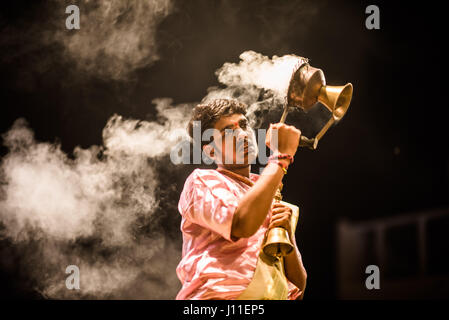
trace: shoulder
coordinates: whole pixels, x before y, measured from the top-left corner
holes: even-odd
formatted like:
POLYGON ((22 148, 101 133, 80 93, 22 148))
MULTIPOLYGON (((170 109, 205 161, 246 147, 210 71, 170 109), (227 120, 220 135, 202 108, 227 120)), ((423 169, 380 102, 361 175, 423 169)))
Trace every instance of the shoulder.
POLYGON ((186 180, 181 193, 181 200, 185 198, 189 199, 195 194, 202 194, 206 192, 213 194, 216 190, 224 188, 224 189, 228 189, 225 179, 219 172, 213 169, 195 169, 188 177, 186 180))
POLYGON ((186 180, 184 187, 196 185, 208 185, 212 183, 212 185, 214 181, 222 181, 223 177, 222 176, 217 170, 213 169, 195 169, 191 173, 186 180))
POLYGON ((213 169, 194 169, 191 174, 188 176, 187 181, 190 180, 195 180, 207 178, 214 178, 221 174, 217 171, 213 169))

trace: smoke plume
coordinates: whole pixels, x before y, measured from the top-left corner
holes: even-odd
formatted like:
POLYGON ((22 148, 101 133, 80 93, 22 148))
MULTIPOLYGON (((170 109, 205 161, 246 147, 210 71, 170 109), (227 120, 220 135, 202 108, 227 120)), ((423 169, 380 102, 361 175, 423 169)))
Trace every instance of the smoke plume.
POLYGON ((187 112, 191 108, 186 105, 171 107, 168 99, 155 100, 162 124, 133 120, 125 120, 115 114, 108 122, 103 132, 104 146, 93 146, 88 149, 75 148, 73 160, 60 150, 60 145, 36 142, 31 131, 24 119, 18 119, 9 131, 3 135, 3 143, 11 150, 1 161, 1 181, 0 220, 3 225, 1 236, 19 245, 32 242, 37 244, 35 251, 27 253, 27 259, 36 260, 29 271, 39 284, 36 288, 43 296, 53 298, 87 297, 104 298, 173 298, 180 287, 174 270, 180 258, 180 249, 163 232, 157 210, 159 205, 155 192, 161 183, 150 160, 167 155, 168 147, 177 141, 173 134, 173 124, 186 126, 187 112), (66 266, 74 264, 80 268, 81 292, 66 290, 64 279, 66 266))
MULTIPOLYGON (((247 116, 253 128, 257 128, 262 127, 265 122, 277 122, 286 102, 286 98, 288 87, 292 74, 296 67, 304 61, 304 57, 293 55, 285 55, 281 57, 275 56, 271 58, 250 50, 246 51, 241 54, 239 63, 226 63, 216 71, 217 78, 224 87, 213 87, 208 89, 208 93, 202 102, 218 98, 230 98, 238 99, 248 105, 248 112, 247 116)), ((291 114, 298 110, 291 110, 291 114)))
POLYGON ((172 0, 116 0, 112 1, 102 0, 83 0, 69 1, 53 0, 43 3, 35 4, 31 2, 27 5, 35 10, 39 14, 33 19, 23 18, 17 25, 1 22, 2 34, 0 41, 0 47, 2 51, 1 61, 6 64, 20 60, 21 64, 18 67, 18 78, 22 87, 33 89, 36 76, 53 74, 61 68, 69 75, 82 78, 96 77, 101 79, 122 81, 132 79, 136 70, 150 66, 159 59, 158 48, 156 40, 157 28, 164 19, 173 12, 174 6, 172 0), (66 11, 68 5, 75 5, 79 7, 80 28, 70 30, 66 28, 65 22, 69 15, 66 11))
POLYGON ((115 79, 126 79, 135 69, 147 66, 159 59, 155 38, 157 25, 171 12, 172 8, 171 0, 134 1, 130 0, 108 1, 96 1, 84 0, 77 2, 81 13, 81 25, 79 30, 74 31, 57 28, 55 33, 50 36, 63 46, 65 56, 78 66, 80 71, 92 73, 100 77, 105 77, 115 79))
POLYGON ((287 55, 280 57, 274 56, 270 58, 254 51, 245 51, 240 56, 241 61, 237 64, 233 63, 225 63, 216 73, 220 82, 228 86, 243 86, 254 85, 260 88, 273 91, 277 97, 282 99, 286 96, 290 78, 294 69, 302 58, 294 55, 287 55))

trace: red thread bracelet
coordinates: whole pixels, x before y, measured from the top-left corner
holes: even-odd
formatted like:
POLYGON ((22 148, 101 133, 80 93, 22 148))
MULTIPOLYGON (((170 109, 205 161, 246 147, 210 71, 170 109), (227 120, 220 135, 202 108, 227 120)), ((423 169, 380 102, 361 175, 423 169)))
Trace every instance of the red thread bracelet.
POLYGON ((284 173, 284 175, 287 174, 287 170, 288 166, 283 164, 281 161, 277 160, 270 159, 268 162, 271 163, 269 162, 275 163, 281 167, 284 173))
POLYGON ((275 160, 288 159, 290 162, 290 164, 294 162, 294 157, 288 154, 281 153, 277 153, 272 155, 269 158, 269 160, 275 160))

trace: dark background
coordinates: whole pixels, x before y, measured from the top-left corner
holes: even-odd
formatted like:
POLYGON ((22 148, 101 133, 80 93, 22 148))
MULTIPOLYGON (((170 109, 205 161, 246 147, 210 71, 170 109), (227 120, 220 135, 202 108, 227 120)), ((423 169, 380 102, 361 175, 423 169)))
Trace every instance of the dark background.
MULTIPOLYGON (((242 51, 253 50, 268 56, 294 54, 311 58, 312 65, 323 69, 329 84, 342 84, 349 81, 354 85, 354 96, 348 113, 339 125, 331 129, 320 143, 318 151, 300 150, 285 180, 284 199, 299 205, 301 212, 297 238, 308 273, 307 299, 331 299, 336 297, 335 252, 335 223, 342 218, 357 221, 447 207, 449 192, 449 165, 446 126, 448 116, 446 94, 446 52, 443 48, 445 25, 444 9, 436 2, 401 2, 329 1, 310 2, 300 1, 175 1, 176 10, 161 23, 157 32, 160 60, 151 66, 137 70, 135 80, 124 82, 100 79, 89 76, 74 78, 69 63, 57 60, 49 61, 41 71, 35 72, 33 65, 62 49, 52 45, 35 46, 26 50, 33 35, 26 36, 26 29, 44 19, 49 9, 44 1, 1 1, 0 6, 1 81, 0 98, 1 103, 0 132, 5 133, 18 117, 27 119, 38 141, 60 142, 63 150, 70 155, 77 144, 84 148, 102 143, 101 131, 109 118, 114 113, 138 119, 151 120, 154 112, 149 101, 157 97, 171 97, 177 103, 201 101, 207 88, 218 84, 214 72, 226 62, 237 62, 242 51), (365 25, 365 9, 371 3, 380 7, 381 30, 366 30, 365 25), (8 30, 23 31, 23 36, 12 46, 5 46, 8 30), (319 7, 315 15, 308 17, 295 11, 308 6, 319 7)), ((24 287, 24 276, 6 274, 1 277, 0 290, 3 296, 23 298, 36 297, 24 287)), ((185 175, 171 180, 169 174, 166 183, 176 183, 177 192, 181 191, 184 179, 193 169, 186 165, 185 175)), ((177 216, 171 221, 173 234, 178 229, 179 220, 177 216)), ((1 156, 8 150, 2 146, 1 156)))

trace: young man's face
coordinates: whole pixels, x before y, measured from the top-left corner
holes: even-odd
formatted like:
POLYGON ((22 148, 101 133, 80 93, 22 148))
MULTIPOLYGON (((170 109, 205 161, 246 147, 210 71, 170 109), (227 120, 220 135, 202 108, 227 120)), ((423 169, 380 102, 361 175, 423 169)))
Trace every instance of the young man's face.
POLYGON ((246 167, 256 159, 258 152, 257 144, 252 129, 249 127, 247 118, 242 114, 234 114, 227 116, 222 116, 216 123, 214 127, 215 130, 213 143, 214 147, 214 159, 217 164, 229 169, 246 167))

